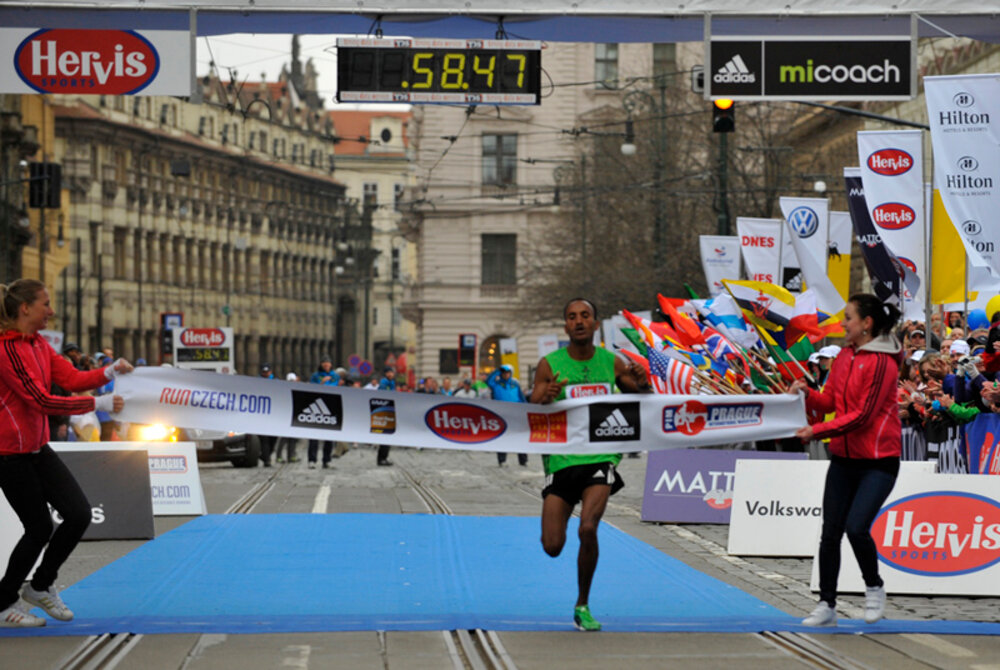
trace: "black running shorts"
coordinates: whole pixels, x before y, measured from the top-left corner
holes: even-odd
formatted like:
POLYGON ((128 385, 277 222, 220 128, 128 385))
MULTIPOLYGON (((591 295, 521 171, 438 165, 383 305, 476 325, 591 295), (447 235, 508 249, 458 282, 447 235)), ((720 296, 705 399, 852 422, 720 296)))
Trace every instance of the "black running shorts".
POLYGON ((576 505, 582 498, 583 491, 591 486, 598 485, 606 485, 611 487, 610 495, 616 494, 625 485, 620 475, 613 464, 609 462, 588 464, 567 467, 546 476, 545 485, 542 491, 543 499, 550 494, 557 495, 571 505, 576 505))

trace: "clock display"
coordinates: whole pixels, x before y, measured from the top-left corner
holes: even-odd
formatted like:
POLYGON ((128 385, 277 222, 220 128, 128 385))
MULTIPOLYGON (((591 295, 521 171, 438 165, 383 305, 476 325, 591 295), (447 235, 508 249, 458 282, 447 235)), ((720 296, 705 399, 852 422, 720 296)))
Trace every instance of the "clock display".
POLYGON ((338 42, 338 102, 397 102, 421 104, 502 104, 527 105, 539 103, 541 60, 541 43, 535 41, 489 40, 395 39, 341 38, 338 42))

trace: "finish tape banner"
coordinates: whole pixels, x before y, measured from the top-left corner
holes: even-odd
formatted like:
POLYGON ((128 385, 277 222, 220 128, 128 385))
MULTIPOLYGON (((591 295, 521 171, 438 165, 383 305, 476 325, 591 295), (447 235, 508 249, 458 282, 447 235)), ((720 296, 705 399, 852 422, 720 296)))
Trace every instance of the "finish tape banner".
POLYGON ((597 454, 691 447, 787 437, 806 424, 803 399, 798 395, 686 396, 643 394, 591 396, 542 405, 339 387, 157 367, 140 369, 116 379, 116 393, 125 398, 125 408, 114 418, 130 422, 291 437, 414 447, 547 454, 597 454))

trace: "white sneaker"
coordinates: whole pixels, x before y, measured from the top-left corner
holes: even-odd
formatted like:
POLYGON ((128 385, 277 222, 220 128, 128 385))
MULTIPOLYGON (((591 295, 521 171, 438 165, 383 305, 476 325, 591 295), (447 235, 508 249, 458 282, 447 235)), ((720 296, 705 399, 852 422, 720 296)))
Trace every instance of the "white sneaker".
POLYGON ((24 587, 22 593, 22 597, 25 602, 43 609, 47 614, 55 619, 62 621, 71 621, 74 617, 74 613, 65 605, 54 586, 45 591, 37 591, 29 584, 24 587))
POLYGON ((0 627, 5 628, 40 627, 45 626, 46 621, 42 618, 34 615, 29 612, 29 606, 23 600, 19 599, 13 605, 0 612, 0 627))
POLYGON ((812 612, 809 616, 802 620, 802 624, 806 626, 819 626, 836 625, 837 619, 837 615, 835 609, 826 602, 821 601, 812 612))
POLYGON ((884 586, 877 587, 870 587, 866 588, 864 618, 866 623, 874 623, 883 618, 886 602, 886 592, 884 586))

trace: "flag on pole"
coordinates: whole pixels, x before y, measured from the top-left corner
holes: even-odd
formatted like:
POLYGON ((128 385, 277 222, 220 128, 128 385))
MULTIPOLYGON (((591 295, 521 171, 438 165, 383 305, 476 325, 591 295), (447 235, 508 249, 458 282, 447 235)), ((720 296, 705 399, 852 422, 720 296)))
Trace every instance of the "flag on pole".
POLYGON ((694 369, 690 366, 666 355, 662 352, 650 348, 647 353, 649 361, 650 377, 655 389, 658 393, 671 394, 682 394, 687 395, 692 394, 692 383, 694 376, 694 369))

